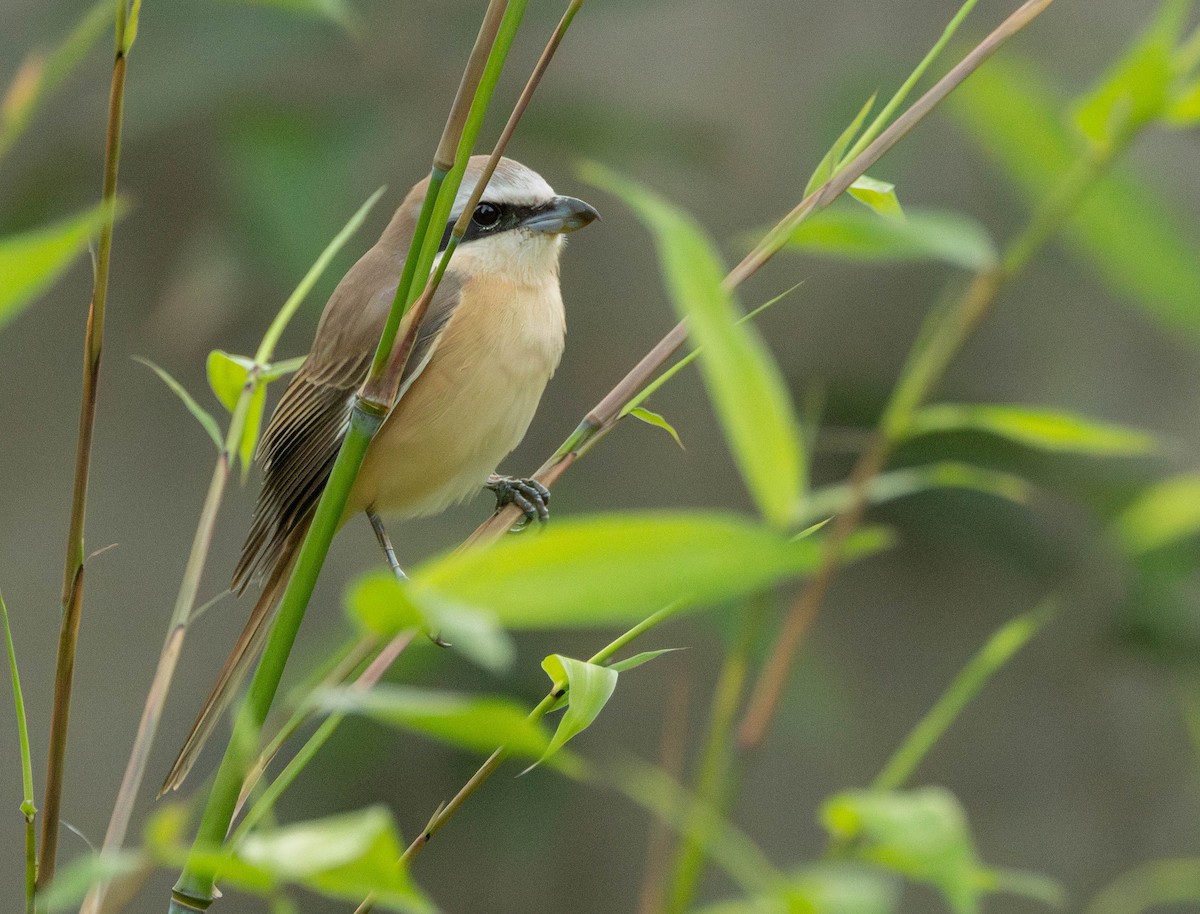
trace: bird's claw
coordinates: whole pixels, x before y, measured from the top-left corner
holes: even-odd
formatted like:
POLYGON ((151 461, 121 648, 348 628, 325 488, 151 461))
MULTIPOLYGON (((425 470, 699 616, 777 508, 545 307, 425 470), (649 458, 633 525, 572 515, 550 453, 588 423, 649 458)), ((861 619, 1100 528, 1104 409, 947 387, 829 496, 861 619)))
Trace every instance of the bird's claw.
POLYGON ((495 510, 499 511, 509 504, 514 504, 522 511, 523 519, 514 529, 522 529, 535 520, 545 523, 549 518, 549 505, 551 493, 543 484, 532 478, 520 478, 492 475, 485 486, 494 493, 497 501, 495 510))

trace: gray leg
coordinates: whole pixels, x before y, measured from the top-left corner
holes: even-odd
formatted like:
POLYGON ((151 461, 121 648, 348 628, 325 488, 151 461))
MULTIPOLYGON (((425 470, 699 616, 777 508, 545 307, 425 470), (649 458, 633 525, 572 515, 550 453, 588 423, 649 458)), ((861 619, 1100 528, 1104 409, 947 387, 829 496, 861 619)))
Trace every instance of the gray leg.
POLYGON ((551 494, 547 488, 535 479, 524 479, 496 474, 492 474, 484 485, 495 494, 497 500, 496 511, 509 504, 515 504, 522 512, 524 516, 518 528, 523 527, 536 520, 545 523, 549 518, 549 505, 551 494))
POLYGON ((407 580, 407 576, 400 566, 394 549, 382 520, 378 514, 368 509, 366 513, 380 545, 384 552, 388 564, 396 577, 401 580, 407 580))

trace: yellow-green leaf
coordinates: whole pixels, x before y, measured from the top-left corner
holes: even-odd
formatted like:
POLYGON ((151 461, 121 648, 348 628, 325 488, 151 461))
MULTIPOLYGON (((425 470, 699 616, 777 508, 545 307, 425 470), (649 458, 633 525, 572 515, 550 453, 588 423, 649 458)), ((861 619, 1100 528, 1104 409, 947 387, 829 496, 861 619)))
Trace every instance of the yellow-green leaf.
POLYGON ((975 220, 963 214, 936 210, 908 210, 905 219, 881 219, 858 208, 834 206, 814 214, 799 224, 788 239, 788 249, 797 250, 867 262, 890 262, 916 260, 937 260, 972 271, 981 271, 994 265, 997 258, 995 246, 984 228, 975 220))
POLYGON ((1037 407, 991 404, 939 404, 923 408, 915 413, 904 435, 910 438, 929 433, 968 430, 990 433, 1027 446, 1050 451, 1112 456, 1125 456, 1143 454, 1155 449, 1156 443, 1152 436, 1140 430, 1096 421, 1067 412, 1037 407))
POLYGON ((210 352, 206 362, 206 372, 210 387, 217 398, 229 412, 233 412, 246 382, 248 375, 254 364, 253 360, 245 357, 232 355, 221 350, 215 350, 210 352))
POLYGON ((47 289, 86 247, 110 218, 116 218, 122 207, 113 208, 102 204, 74 216, 42 228, 0 238, 0 329, 47 289))
POLYGON ((313 697, 317 705, 327 711, 347 712, 364 715, 383 723, 421 734, 454 747, 488 755, 501 745, 519 755, 535 758, 542 756, 549 744, 548 736, 537 723, 529 720, 527 710, 509 699, 479 696, 406 686, 381 684, 368 691, 346 688, 322 690, 313 697))
MULTIPOLYGON (((411 581, 405 585, 412 600, 423 607, 444 603, 488 609, 507 628, 555 628, 594 627, 637 622, 664 606, 681 599, 693 605, 713 604, 765 588, 779 581, 811 573, 819 563, 822 547, 819 536, 796 541, 741 516, 684 511, 680 513, 616 513, 556 521, 537 536, 509 537, 486 549, 454 550, 412 569, 411 581)), ((885 547, 888 538, 877 530, 865 530, 850 542, 849 555, 860 557, 885 547)))
POLYGON ((647 424, 660 428, 667 432, 682 449, 683 445, 677 431, 663 416, 644 407, 634 407, 627 413, 647 424))
POLYGON ((787 386, 769 350, 751 325, 739 322, 741 314, 731 293, 722 285, 723 269, 713 242, 690 217, 649 190, 594 164, 586 169, 585 179, 621 197, 649 225, 657 244, 662 272, 676 309, 688 322, 690 333, 698 348, 703 377, 730 449, 753 498, 766 520, 783 529, 791 524, 806 484, 807 469, 803 438, 787 386))
POLYGON ((848 189, 849 195, 865 205, 879 215, 891 219, 900 220, 904 219, 904 214, 897 197, 894 184, 876 179, 863 174, 853 182, 848 189))
POLYGON ((566 690, 567 707, 556 731, 545 751, 536 764, 543 763, 557 752, 571 739, 590 725, 603 709, 615 689, 619 675, 616 669, 570 658, 557 654, 546 657, 541 665, 553 683, 555 691, 566 690))

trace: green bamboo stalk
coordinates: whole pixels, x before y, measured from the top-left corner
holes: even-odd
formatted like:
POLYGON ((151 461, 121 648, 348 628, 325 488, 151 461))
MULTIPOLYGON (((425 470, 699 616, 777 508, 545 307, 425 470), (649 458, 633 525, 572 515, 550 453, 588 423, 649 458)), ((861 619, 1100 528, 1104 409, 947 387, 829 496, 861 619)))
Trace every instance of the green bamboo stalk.
MULTIPOLYGON (((122 847, 180 655, 209 553, 218 512, 229 476, 244 435, 246 419, 262 372, 269 368, 277 342, 288 324, 332 259, 358 229, 383 192, 382 187, 366 201, 323 251, 273 319, 260 344, 232 414, 221 452, 218 456, 203 505, 168 629, 107 829, 101 854, 115 855, 122 847)), ((109 882, 101 880, 92 887, 81 909, 81 914, 97 914, 102 908, 109 882)))
POLYGON ((13 693, 21 759, 23 797, 20 810, 25 821, 25 876, 26 914, 33 914, 37 874, 37 849, 35 824, 36 814, 30 745, 25 707, 8 612, 2 593, 0 593, 0 615, 3 623, 7 656, 13 693))
MULTIPOLYGON (((402 366, 418 329, 420 314, 415 314, 406 338, 393 345, 393 338, 407 304, 399 287, 388 322, 377 349, 370 374, 352 409, 349 428, 302 546, 247 696, 237 714, 233 736, 220 765, 203 814, 195 846, 216 845, 225 839, 252 753, 282 677, 282 673, 349 494, 370 443, 392 407, 396 392, 380 389, 395 350, 402 366)), ((430 236, 442 209, 448 214, 503 63, 521 19, 525 3, 507 4, 498 22, 493 14, 501 1, 493 0, 474 48, 435 159, 435 173, 446 163, 445 149, 456 148, 455 163, 440 183, 435 204, 430 208, 428 191, 422 211, 430 210, 423 235, 430 236), (481 53, 488 59, 482 68, 476 66, 481 53)), ((205 911, 212 901, 214 877, 188 859, 172 894, 170 912, 205 911)), ((423 272, 419 262, 413 269, 413 276, 427 276, 432 254, 423 272)), ((427 244, 437 243, 428 237, 422 240, 422 257, 427 244)), ((418 230, 409 256, 417 248, 418 230)))
MULTIPOLYGON (((82 615, 85 553, 84 536, 91 453, 97 402, 97 392, 102 351, 114 222, 111 215, 99 232, 93 292, 85 337, 81 404, 62 599, 63 616, 58 645, 43 814, 38 879, 39 889, 49 885, 55 874, 75 658, 82 615)), ((115 208, 121 143, 127 55, 136 35, 139 0, 134 0, 132 9, 126 7, 126 0, 116 0, 115 52, 110 91, 106 138, 102 201, 115 208)))

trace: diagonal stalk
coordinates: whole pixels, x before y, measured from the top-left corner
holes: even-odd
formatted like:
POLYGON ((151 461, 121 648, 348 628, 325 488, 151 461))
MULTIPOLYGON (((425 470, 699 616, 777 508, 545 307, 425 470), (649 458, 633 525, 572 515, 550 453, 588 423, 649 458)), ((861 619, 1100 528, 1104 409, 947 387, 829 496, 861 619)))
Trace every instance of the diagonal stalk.
MULTIPOLYGON (((99 236, 93 291, 85 336, 81 404, 62 598, 63 614, 56 660, 55 682, 43 810, 38 888, 48 886, 55 874, 74 667, 83 606, 85 517, 104 330, 114 222, 111 210, 99 236)), ((125 0, 116 0, 115 53, 110 89, 106 134, 102 200, 111 207, 115 205, 122 133, 126 59, 133 37, 125 0)))
MULTIPOLYGON (((799 203, 772 228, 749 254, 725 277, 724 286, 732 290, 754 274, 784 246, 791 233, 807 217, 829 205, 920 122, 964 80, 1004 44, 1049 7, 1053 0, 1027 0, 852 160, 799 203)), ((680 321, 589 412, 564 444, 537 470, 533 477, 550 488, 585 451, 609 433, 618 423, 627 404, 639 394, 687 339, 687 323, 680 321)), ((520 517, 520 510, 510 504, 493 515, 467 539, 467 545, 490 543, 514 526, 520 517)))
POLYGON ((1131 132, 1102 148, 1088 148, 1030 219, 1028 225, 1008 244, 999 264, 978 272, 962 294, 944 308, 935 308, 922 329, 881 418, 880 426, 851 472, 851 505, 836 518, 824 543, 821 564, 817 575, 802 589, 786 615, 784 623, 756 684, 737 737, 743 750, 756 748, 764 740, 787 682, 795 655, 820 609, 839 568, 842 545, 859 524, 866 510, 868 488, 875 477, 884 469, 894 447, 904 433, 914 412, 920 407, 963 344, 988 313, 1002 289, 1025 268, 1031 257, 1049 241, 1119 154, 1129 145, 1135 135, 1131 132))
MULTIPOLYGON (((349 427, 301 548, 248 693, 236 716, 234 734, 226 750, 207 801, 196 840, 197 846, 222 843, 228 830, 254 746, 278 688, 282 674, 325 557, 339 524, 348 496, 369 445, 393 405, 397 393, 383 387, 393 358, 403 367, 419 328, 421 313, 414 313, 404 339, 392 340, 408 307, 410 293, 400 286, 369 375, 352 408, 349 427)), ((437 224, 439 210, 448 214, 508 50, 523 16, 527 0, 491 0, 435 158, 430 187, 422 208, 424 227, 421 256, 433 245, 428 262, 431 266, 438 240, 428 226, 437 224), (429 203, 437 176, 444 172, 434 204, 429 203), (453 167, 446 171, 446 149, 454 149, 453 167)), ((172 893, 171 912, 206 910, 213 898, 214 874, 205 871, 196 858, 189 858, 172 893)), ((419 225, 408 257, 411 263, 423 233, 419 225)), ((419 262, 411 270, 413 276, 429 276, 419 262)))

